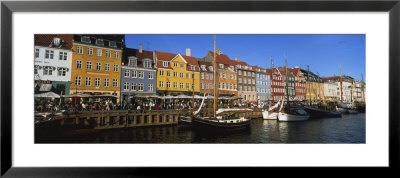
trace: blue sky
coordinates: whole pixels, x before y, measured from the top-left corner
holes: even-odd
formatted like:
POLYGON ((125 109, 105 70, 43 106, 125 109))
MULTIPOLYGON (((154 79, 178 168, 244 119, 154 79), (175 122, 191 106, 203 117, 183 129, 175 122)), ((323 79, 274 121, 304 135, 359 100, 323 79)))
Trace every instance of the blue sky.
MULTIPOLYGON (((311 72, 318 73, 322 77, 340 75, 340 62, 342 62, 342 70, 343 74, 351 76, 361 81, 362 74, 365 82, 366 59, 365 58, 366 53, 365 48, 365 35, 233 35, 217 34, 216 39, 217 48, 220 48, 223 53, 229 56, 233 61, 237 57, 242 61, 246 62, 250 65, 270 68, 270 56, 274 61, 274 66, 284 66, 285 56, 289 67, 299 66, 305 70, 308 64, 311 72)), ((191 48, 191 55, 195 57, 202 58, 206 55, 208 51, 213 51, 213 35, 126 35, 126 46, 130 48, 138 48, 139 44, 143 44, 144 50, 154 50, 166 52, 185 54, 186 48, 191 48)))

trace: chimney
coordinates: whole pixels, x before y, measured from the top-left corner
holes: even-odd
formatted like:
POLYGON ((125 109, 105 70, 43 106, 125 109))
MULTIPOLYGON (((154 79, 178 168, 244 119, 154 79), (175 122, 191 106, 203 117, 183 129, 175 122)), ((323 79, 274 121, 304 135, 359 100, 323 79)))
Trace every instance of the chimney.
POLYGON ((235 61, 239 61, 239 57, 235 57, 235 61))
POLYGON ((139 53, 142 53, 143 51, 143 45, 141 44, 139 44, 139 53))
POLYGON ((191 56, 191 49, 190 48, 186 48, 186 56, 191 56))
POLYGON ((299 66, 295 66, 295 68, 299 68, 299 66))
POLYGON ((222 53, 220 49, 221 48, 217 48, 216 50, 216 54, 219 55, 223 54, 222 53))

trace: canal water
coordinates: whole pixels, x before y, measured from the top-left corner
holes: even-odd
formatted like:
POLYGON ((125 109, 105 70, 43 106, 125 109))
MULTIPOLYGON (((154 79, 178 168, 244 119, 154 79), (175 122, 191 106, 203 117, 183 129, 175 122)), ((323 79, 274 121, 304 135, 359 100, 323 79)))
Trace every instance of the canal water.
POLYGON ((50 133, 48 136, 35 136, 35 143, 157 143, 242 143, 365 143, 366 137, 366 117, 364 112, 358 114, 345 114, 340 118, 326 118, 310 119, 306 121, 288 122, 281 122, 274 120, 253 119, 251 123, 251 128, 246 131, 236 133, 218 134, 199 133, 192 130, 192 128, 175 125, 154 127, 113 129, 111 130, 105 130, 94 133, 87 133, 71 136, 58 136, 52 137, 50 133))

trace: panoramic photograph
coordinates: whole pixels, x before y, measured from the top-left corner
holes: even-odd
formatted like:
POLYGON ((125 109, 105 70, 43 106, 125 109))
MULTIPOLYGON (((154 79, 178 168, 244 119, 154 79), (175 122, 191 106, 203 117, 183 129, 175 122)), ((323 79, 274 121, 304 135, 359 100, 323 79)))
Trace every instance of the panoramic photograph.
POLYGON ((214 144, 241 143, 248 144, 325 143, 366 144, 366 34, 360 34, 35 34, 34 39, 34 120, 33 124, 35 144, 67 143, 72 144, 80 143, 185 144, 214 144))

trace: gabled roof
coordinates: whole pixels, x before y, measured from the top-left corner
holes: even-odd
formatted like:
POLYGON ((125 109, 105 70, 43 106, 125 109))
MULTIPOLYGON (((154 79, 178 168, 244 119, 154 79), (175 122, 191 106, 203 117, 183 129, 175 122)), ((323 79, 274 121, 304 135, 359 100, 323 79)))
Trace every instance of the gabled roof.
POLYGON ((137 67, 143 67, 143 60, 146 59, 150 59, 152 62, 152 68, 155 68, 153 57, 153 53, 154 52, 150 51, 143 50, 141 54, 138 49, 129 48, 125 48, 123 51, 123 54, 122 61, 126 67, 129 63, 129 57, 133 57, 132 56, 137 58, 137 67))
POLYGON ((57 48, 68 49, 72 49, 72 47, 73 35, 65 35, 47 34, 38 34, 34 35, 34 45, 36 46, 40 46, 57 48), (54 45, 53 42, 54 38, 60 38, 60 45, 54 45))
POLYGON ((90 41, 91 42, 86 44, 88 44, 96 46, 108 48, 121 49, 125 48, 125 42, 124 44, 125 35, 102 35, 84 34, 77 34, 72 36, 74 36, 74 42, 85 44, 87 42, 82 42, 82 37, 89 37, 90 41), (104 44, 105 45, 97 45, 96 42, 97 39, 99 39, 103 40, 104 44), (113 44, 109 42, 115 42, 115 45, 117 46, 112 46, 109 44, 113 44))
MULTIPOLYGON (((157 60, 157 67, 164 68, 166 68, 162 66, 162 61, 171 61, 177 57, 177 56, 181 56, 186 62, 188 65, 187 64, 187 69, 188 71, 192 71, 190 65, 197 66, 195 71, 200 71, 198 65, 198 60, 196 57, 180 55, 181 54, 176 54, 165 52, 155 51, 155 56, 157 60)), ((168 68, 171 68, 170 65, 168 68)))

